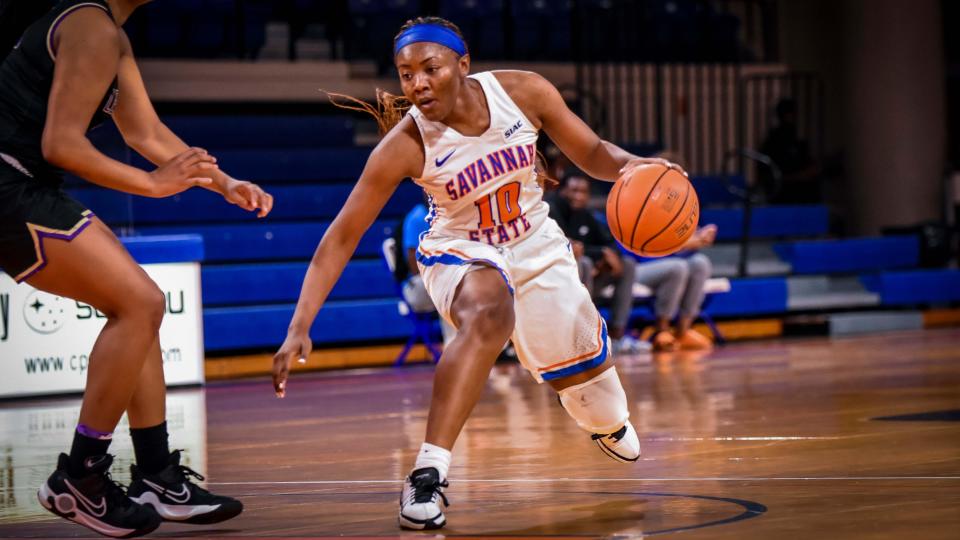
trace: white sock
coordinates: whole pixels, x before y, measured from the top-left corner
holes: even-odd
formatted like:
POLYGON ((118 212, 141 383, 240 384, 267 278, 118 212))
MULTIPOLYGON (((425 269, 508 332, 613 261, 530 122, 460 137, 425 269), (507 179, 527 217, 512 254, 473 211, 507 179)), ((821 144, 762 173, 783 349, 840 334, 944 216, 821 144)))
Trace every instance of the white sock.
POLYGON ((452 455, 450 451, 441 447, 428 443, 424 442, 421 447, 415 462, 414 470, 426 467, 435 467, 439 473, 441 482, 446 479, 451 461, 452 455))

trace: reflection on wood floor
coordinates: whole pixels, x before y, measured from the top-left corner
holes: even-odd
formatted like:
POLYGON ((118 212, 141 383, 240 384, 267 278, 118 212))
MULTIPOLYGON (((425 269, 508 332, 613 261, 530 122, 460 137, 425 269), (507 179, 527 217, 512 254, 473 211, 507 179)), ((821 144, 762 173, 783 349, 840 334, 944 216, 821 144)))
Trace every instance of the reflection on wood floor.
MULTIPOLYGON (((822 538, 956 538, 960 527, 960 424, 956 421, 960 407, 960 329, 946 329, 868 337, 736 344, 704 356, 682 355, 624 357, 618 361, 644 451, 640 462, 627 466, 608 460, 562 411, 549 387, 536 385, 517 365, 497 365, 483 398, 456 447, 450 478, 447 536, 641 537, 668 534, 684 538, 757 539, 822 538), (872 418, 929 412, 944 414, 877 421, 872 418)), ((238 519, 215 526, 164 525, 153 536, 225 537, 424 536, 397 530, 396 515, 400 485, 422 440, 431 384, 431 367, 295 375, 285 400, 275 399, 267 380, 248 380, 172 392, 169 401, 172 445, 186 448, 190 466, 206 473, 212 489, 244 499, 246 510, 238 519)), ((44 513, 35 500, 35 489, 49 473, 56 454, 68 445, 79 407, 76 399, 0 403, 0 537, 82 537, 94 534, 44 513)), ((132 452, 124 426, 112 449, 118 456, 116 478, 126 480, 132 452)))

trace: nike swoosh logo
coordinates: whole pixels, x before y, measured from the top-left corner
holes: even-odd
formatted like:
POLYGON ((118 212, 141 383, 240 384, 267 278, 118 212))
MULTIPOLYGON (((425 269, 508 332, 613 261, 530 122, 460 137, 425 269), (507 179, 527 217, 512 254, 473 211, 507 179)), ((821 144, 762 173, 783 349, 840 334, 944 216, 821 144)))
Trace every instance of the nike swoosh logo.
POLYGON ((179 504, 186 503, 190 498, 190 494, 186 484, 181 484, 181 490, 177 492, 174 492, 148 480, 144 479, 143 482, 172 501, 179 504))
POLYGON ((443 157, 441 158, 437 158, 435 161, 436 166, 439 167, 443 166, 454 153, 457 149, 453 149, 443 157))
POLYGON ((75 488, 72 485, 67 478, 63 480, 68 489, 72 492, 76 499, 83 503, 90 513, 96 517, 102 517, 105 515, 107 508, 105 498, 101 498, 100 504, 94 504, 75 488))
POLYGON ((84 466, 88 469, 93 469, 95 468, 106 460, 108 456, 106 455, 97 456, 89 457, 84 460, 84 466))

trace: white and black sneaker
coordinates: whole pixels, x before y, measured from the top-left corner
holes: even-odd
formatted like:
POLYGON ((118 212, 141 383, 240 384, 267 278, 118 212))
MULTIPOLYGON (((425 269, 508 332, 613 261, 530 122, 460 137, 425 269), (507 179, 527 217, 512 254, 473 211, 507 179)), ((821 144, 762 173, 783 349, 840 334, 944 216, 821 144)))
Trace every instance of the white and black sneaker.
POLYGON ((438 470, 433 467, 426 467, 413 471, 405 480, 400 501, 399 523, 401 528, 416 530, 429 530, 442 528, 446 523, 443 509, 450 504, 442 490, 449 486, 446 480, 441 481, 438 470))
POLYGON ((132 481, 127 491, 130 498, 140 504, 154 508, 164 520, 194 524, 207 524, 218 523, 232 518, 242 513, 243 507, 242 502, 229 497, 215 495, 191 482, 189 476, 203 482, 204 477, 191 469, 180 464, 180 450, 171 453, 167 467, 158 473, 150 475, 143 474, 136 465, 131 466, 132 481))
POLYGON ((84 526, 102 535, 117 538, 126 538, 148 534, 156 529, 162 522, 161 518, 152 508, 144 507, 128 498, 123 486, 113 480, 108 472, 114 458, 109 455, 93 456, 84 461, 85 474, 77 479, 68 473, 69 456, 60 453, 57 469, 39 489, 38 498, 41 505, 54 514, 84 526))
POLYGON ((615 432, 610 434, 595 434, 591 435, 591 439, 595 441, 603 452, 608 456, 617 461, 624 463, 631 463, 637 461, 641 453, 639 441, 637 434, 630 422, 626 422, 624 426, 615 432))

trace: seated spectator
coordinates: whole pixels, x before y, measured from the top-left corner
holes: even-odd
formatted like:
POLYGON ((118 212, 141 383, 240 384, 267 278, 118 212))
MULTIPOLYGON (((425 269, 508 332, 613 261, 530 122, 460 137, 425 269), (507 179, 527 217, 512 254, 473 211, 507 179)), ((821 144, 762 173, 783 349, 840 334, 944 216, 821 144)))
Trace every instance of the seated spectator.
POLYGON ((777 125, 769 130, 759 150, 769 156, 779 169, 782 176, 780 186, 775 186, 772 174, 768 167, 758 167, 758 175, 767 194, 767 200, 772 203, 789 204, 816 203, 821 202, 820 169, 811 154, 808 142, 800 137, 797 125, 797 112, 796 103, 790 99, 783 99, 776 105, 777 125))
POLYGON ((679 254, 662 258, 650 259, 637 257, 639 261, 635 269, 636 282, 650 288, 655 294, 654 314, 657 320, 652 348, 656 351, 669 351, 677 349, 692 350, 709 349, 712 345, 710 339, 690 328, 699 315, 704 296, 704 284, 711 277, 712 265, 708 257, 696 250, 712 245, 716 237, 717 227, 711 224, 701 228, 694 233, 679 254), (677 318, 676 328, 671 332, 671 322, 677 318))
MULTIPOLYGON (((429 225, 427 221, 428 210, 425 204, 420 203, 413 207, 405 216, 402 225, 402 251, 397 254, 399 259, 402 255, 406 268, 406 275, 402 285, 402 292, 404 300, 412 310, 418 313, 427 313, 436 312, 436 308, 425 288, 416 259, 416 254, 421 234, 429 229, 429 225)), ((445 345, 452 340, 456 332, 455 328, 441 317, 440 322, 445 345)), ((401 262, 397 260, 399 269, 401 262)))
POLYGON ((627 334, 626 329, 633 302, 632 290, 635 264, 632 258, 622 256, 606 225, 599 222, 587 206, 590 196, 590 180, 580 173, 564 175, 558 195, 550 198, 550 215, 560 226, 570 240, 574 255, 578 262, 581 280, 595 299, 606 286, 613 284, 614 290, 608 332, 612 340, 615 352, 629 354, 646 350, 645 344, 627 334))

